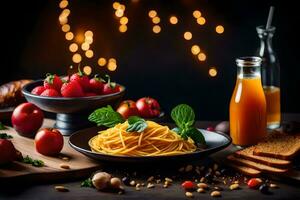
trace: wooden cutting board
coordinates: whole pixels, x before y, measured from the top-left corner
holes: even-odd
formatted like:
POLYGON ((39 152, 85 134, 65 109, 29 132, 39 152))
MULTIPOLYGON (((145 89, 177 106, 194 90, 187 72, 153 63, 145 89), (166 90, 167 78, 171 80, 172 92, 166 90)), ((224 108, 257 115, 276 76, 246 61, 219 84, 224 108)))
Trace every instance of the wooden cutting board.
MULTIPOLYGON (((35 151, 34 143, 33 139, 23 137, 17 134, 13 128, 8 127, 8 129, 0 132, 5 133, 12 135, 13 137, 11 140, 16 148, 22 153, 23 157, 27 156, 27 155, 34 159, 44 160, 45 166, 43 167, 35 167, 31 165, 16 161, 9 165, 0 167, 0 182, 5 180, 9 181, 14 180, 22 180, 39 181, 62 180, 80 178, 86 177, 96 170, 100 168, 99 163, 88 158, 74 150, 69 146, 68 142, 69 138, 64 136, 64 146, 62 150, 60 155, 53 157, 44 156, 40 154, 35 151), (59 166, 62 164, 66 164, 70 166, 70 169, 63 169, 59 166), (66 157, 70 158, 69 161, 64 161, 61 157, 66 157)), ((47 119, 44 122, 43 127, 53 127, 55 121, 47 119)))

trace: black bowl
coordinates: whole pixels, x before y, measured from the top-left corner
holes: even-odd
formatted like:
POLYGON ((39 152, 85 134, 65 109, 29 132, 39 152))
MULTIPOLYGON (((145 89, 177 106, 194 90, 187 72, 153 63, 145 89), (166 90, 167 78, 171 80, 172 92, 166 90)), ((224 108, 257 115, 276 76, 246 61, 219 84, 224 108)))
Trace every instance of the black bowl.
POLYGON ((27 84, 23 87, 22 91, 27 101, 32 103, 39 107, 40 109, 57 114, 56 119, 55 127, 61 130, 64 135, 69 135, 73 132, 77 130, 91 126, 87 119, 89 114, 94 110, 101 107, 109 105, 113 107, 117 106, 120 102, 125 93, 125 87, 121 85, 121 91, 117 93, 87 97, 66 98, 64 97, 48 97, 31 94, 32 89, 38 86, 43 85, 43 80, 38 80, 27 84))
POLYGON ((147 163, 160 162, 164 163, 175 162, 186 162, 198 160, 202 159, 211 154, 221 150, 225 148, 231 144, 231 138, 227 135, 222 133, 207 131, 208 130, 199 129, 202 133, 205 139, 206 143, 206 149, 198 149, 194 152, 180 155, 162 156, 118 156, 99 153, 91 151, 91 150, 88 144, 89 139, 98 134, 99 131, 105 129, 102 127, 91 127, 93 128, 84 129, 76 132, 70 136, 69 143, 72 148, 81 153, 95 160, 111 162, 132 163, 147 163))

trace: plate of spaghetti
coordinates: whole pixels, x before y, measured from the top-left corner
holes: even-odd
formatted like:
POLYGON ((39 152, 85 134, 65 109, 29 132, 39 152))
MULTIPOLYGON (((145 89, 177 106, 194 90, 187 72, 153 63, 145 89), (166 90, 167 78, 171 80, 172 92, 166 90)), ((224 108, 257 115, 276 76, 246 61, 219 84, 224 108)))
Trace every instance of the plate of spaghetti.
POLYGON ((91 158, 104 161, 131 162, 142 162, 184 160, 200 159, 204 156, 220 150, 228 146, 231 142, 230 137, 224 134, 215 132, 208 131, 194 127, 194 114, 192 108, 184 104, 181 104, 172 110, 171 116, 176 124, 160 124, 152 121, 148 121, 136 116, 131 117, 126 120, 113 110, 110 106, 98 109, 90 115, 89 120, 98 124, 100 126, 77 131, 69 138, 69 144, 76 150, 91 158))

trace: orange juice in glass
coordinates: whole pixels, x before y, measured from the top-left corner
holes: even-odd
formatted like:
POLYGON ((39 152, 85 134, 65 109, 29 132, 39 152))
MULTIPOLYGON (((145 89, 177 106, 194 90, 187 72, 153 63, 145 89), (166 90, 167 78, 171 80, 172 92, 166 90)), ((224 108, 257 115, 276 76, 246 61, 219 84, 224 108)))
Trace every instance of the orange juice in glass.
POLYGON ((266 100, 264 92, 261 81, 260 66, 261 62, 261 58, 257 57, 244 57, 236 59, 236 61, 238 68, 238 73, 236 83, 232 97, 230 103, 230 135, 231 135, 233 144, 240 146, 247 146, 255 144, 262 138, 266 135, 267 120, 266 105, 266 100))

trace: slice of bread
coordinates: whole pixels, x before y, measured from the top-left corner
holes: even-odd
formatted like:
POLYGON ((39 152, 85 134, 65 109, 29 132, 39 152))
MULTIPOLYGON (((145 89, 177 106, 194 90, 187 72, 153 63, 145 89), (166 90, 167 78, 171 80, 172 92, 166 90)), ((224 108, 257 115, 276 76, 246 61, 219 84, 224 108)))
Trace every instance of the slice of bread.
POLYGON ((272 132, 274 133, 269 134, 267 138, 263 141, 254 146, 253 153, 255 155, 261 156, 265 156, 280 159, 289 160, 295 157, 300 151, 300 133, 294 134, 289 134, 278 132, 272 132))
POLYGON ((269 158, 271 157, 253 155, 253 153, 255 146, 251 146, 242 150, 236 151, 234 154, 235 157, 241 158, 252 161, 267 165, 273 167, 286 169, 290 167, 291 165, 291 161, 274 158, 269 158))
POLYGON ((280 174, 284 173, 288 171, 288 169, 282 169, 273 167, 259 163, 252 161, 241 158, 238 158, 232 155, 229 155, 227 158, 229 161, 238 165, 246 166, 260 171, 263 172, 273 174, 280 174))
POLYGON ((227 161, 227 165, 230 167, 231 167, 236 170, 245 175, 247 175, 253 177, 259 177, 261 175, 261 171, 248 167, 234 164, 232 163, 228 163, 227 161))

